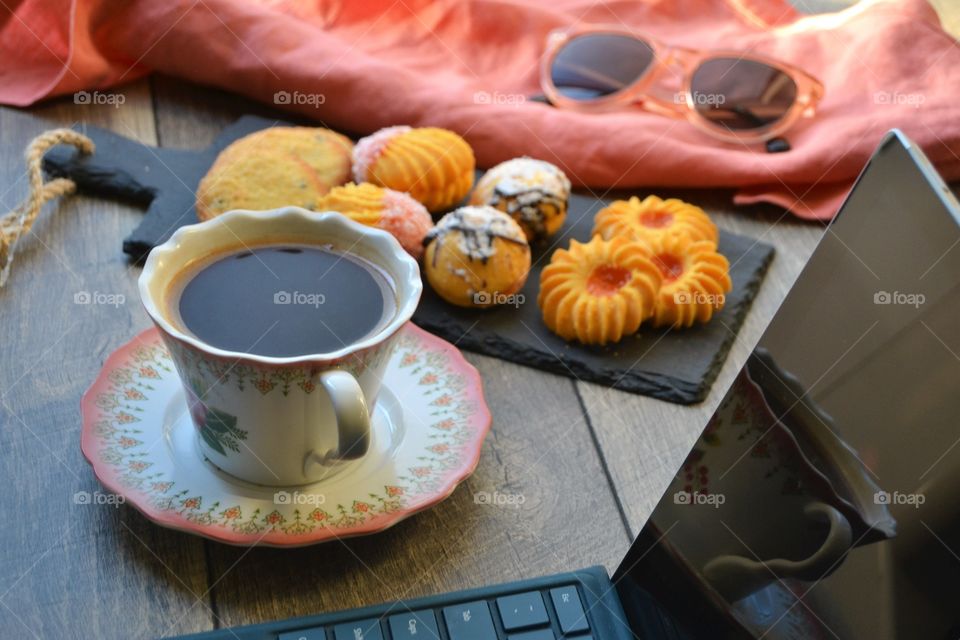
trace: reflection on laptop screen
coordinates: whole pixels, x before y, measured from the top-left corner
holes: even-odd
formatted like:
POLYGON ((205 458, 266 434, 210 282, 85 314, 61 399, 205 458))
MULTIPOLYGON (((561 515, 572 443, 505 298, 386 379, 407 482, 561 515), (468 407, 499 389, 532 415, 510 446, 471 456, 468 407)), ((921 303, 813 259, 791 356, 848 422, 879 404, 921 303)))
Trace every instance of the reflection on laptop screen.
POLYGON ((960 228, 940 182, 931 182, 900 138, 891 135, 878 151, 656 508, 615 579, 629 613, 632 589, 651 593, 698 637, 957 639, 960 635, 960 245, 960 228))

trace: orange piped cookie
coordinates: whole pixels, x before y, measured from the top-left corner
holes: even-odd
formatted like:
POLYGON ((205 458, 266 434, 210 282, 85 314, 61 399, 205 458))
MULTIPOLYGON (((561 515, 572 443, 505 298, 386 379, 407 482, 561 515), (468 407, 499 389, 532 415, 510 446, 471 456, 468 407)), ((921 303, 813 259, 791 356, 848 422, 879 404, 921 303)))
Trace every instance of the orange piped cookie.
POLYGON ((350 178, 353 143, 344 136, 325 128, 303 127, 272 127, 246 136, 232 143, 221 152, 198 186, 196 207, 199 220, 206 220, 233 209, 266 210, 293 205, 315 210, 318 199, 335 186, 345 183, 350 178))
POLYGON ((653 242, 667 235, 685 235, 695 240, 707 240, 716 245, 718 240, 718 231, 716 226, 701 208, 678 199, 664 199, 651 195, 642 200, 634 196, 627 200, 618 200, 596 213, 593 233, 608 239, 620 235, 649 242, 653 242))
POLYGON ((391 233, 414 258, 418 258, 422 255, 424 238, 433 225, 432 218, 424 206, 407 194, 365 183, 359 184, 349 183, 342 186, 336 187, 320 199, 317 209, 335 211, 341 213, 362 224, 382 229, 391 233))
POLYGON ((706 323, 712 318, 713 314, 723 308, 726 294, 732 289, 728 260, 716 250, 714 243, 704 240, 696 241, 682 235, 666 236, 651 244, 653 259, 662 276, 662 283, 656 301, 652 324, 659 327, 666 326, 678 328, 689 327, 696 323, 706 323))
POLYGON ((545 323, 550 330, 567 340, 577 340, 582 343, 602 345, 619 341, 623 336, 635 333, 643 320, 651 316, 661 279, 660 271, 653 262, 649 251, 644 244, 619 237, 607 241, 595 235, 587 244, 571 241, 569 249, 555 251, 550 262, 542 271, 538 299, 545 323))
POLYGON ((353 174, 356 182, 366 182, 408 193, 432 212, 449 208, 462 200, 473 186, 475 167, 474 151, 462 137, 451 131, 435 127, 418 128, 395 126, 382 129, 358 142, 353 153, 353 174))

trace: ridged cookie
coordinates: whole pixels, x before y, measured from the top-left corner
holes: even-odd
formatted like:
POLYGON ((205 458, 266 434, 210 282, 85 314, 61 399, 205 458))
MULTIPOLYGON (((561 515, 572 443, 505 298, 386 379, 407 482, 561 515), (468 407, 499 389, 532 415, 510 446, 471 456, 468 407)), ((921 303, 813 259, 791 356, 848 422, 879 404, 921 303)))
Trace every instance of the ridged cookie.
POLYGON ((662 276, 645 244, 620 237, 607 240, 595 235, 588 243, 571 241, 569 249, 555 251, 549 264, 542 270, 538 300, 545 323, 549 329, 566 340, 576 340, 583 344, 600 345, 617 342, 625 336, 635 333, 643 321, 652 315, 662 276))
POLYGON ((665 236, 678 234, 688 236, 694 240, 708 240, 716 246, 718 239, 718 231, 715 225, 701 208, 678 199, 664 199, 651 195, 642 200, 634 196, 628 200, 618 200, 596 213, 593 233, 608 239, 620 235, 649 242, 655 241, 665 236))
POLYGON ((335 187, 318 201, 318 210, 327 210, 339 212, 362 224, 386 230, 396 237, 405 250, 415 258, 419 258, 423 252, 423 240, 427 233, 433 226, 432 218, 424 206, 407 194, 365 183, 355 184, 351 182, 342 186, 335 187))
POLYGON ((353 151, 353 175, 356 182, 365 182, 408 193, 432 212, 441 211, 459 203, 471 189, 474 180, 475 160, 472 149, 464 139, 451 131, 435 127, 417 128, 397 126, 386 128, 360 140, 353 151))
POLYGON ((656 301, 653 318, 654 327, 667 326, 681 328, 689 327, 696 323, 707 323, 715 313, 723 308, 726 294, 733 288, 729 272, 729 262, 723 255, 717 252, 714 244, 706 240, 697 241, 682 235, 664 236, 650 244, 654 262, 660 271, 663 279, 656 301))

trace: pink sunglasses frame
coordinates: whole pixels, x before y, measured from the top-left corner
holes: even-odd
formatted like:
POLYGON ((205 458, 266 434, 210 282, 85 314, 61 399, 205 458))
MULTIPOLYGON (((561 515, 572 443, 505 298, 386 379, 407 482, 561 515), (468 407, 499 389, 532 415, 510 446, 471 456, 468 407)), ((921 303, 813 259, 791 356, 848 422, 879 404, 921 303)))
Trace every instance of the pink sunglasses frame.
POLYGON ((701 131, 717 139, 729 142, 752 143, 763 142, 780 136, 796 124, 799 119, 812 117, 825 91, 822 83, 798 67, 766 57, 733 50, 698 50, 668 46, 646 35, 615 25, 584 25, 568 29, 555 30, 549 34, 540 70, 540 84, 548 100, 559 108, 585 112, 609 110, 634 104, 646 111, 674 119, 684 119, 701 131), (783 117, 762 128, 734 131, 713 123, 697 111, 691 88, 692 76, 701 63, 712 58, 733 58, 758 62, 780 70, 794 81, 798 90, 794 103, 783 117), (553 63, 562 48, 578 36, 608 34, 634 37, 648 44, 653 52, 653 59, 647 70, 631 84, 607 96, 588 101, 576 100, 563 96, 552 82, 551 71, 553 63), (646 93, 664 71, 672 67, 679 67, 683 77, 681 91, 684 97, 684 103, 666 100, 646 93))

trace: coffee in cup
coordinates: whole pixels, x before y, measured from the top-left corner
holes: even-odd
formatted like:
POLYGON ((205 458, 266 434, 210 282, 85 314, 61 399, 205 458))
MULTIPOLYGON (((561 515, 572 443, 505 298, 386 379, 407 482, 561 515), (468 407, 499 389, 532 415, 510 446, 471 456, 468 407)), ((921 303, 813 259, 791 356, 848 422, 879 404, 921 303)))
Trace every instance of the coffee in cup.
POLYGON ((348 252, 339 252, 327 247, 298 244, 265 244, 212 255, 188 267, 174 281, 167 295, 166 312, 176 325, 205 343, 223 350, 272 357, 289 357, 332 352, 354 343, 381 330, 395 315, 397 306, 395 287, 387 273, 366 259, 348 252))
POLYGON ((187 407, 196 428, 199 452, 217 467, 241 479, 270 486, 302 485, 321 479, 340 461, 362 457, 370 445, 370 417, 397 334, 413 314, 422 291, 418 265, 389 233, 358 224, 336 212, 319 213, 292 207, 266 212, 234 211, 180 230, 149 254, 138 284, 144 306, 166 343, 184 386, 187 407))

